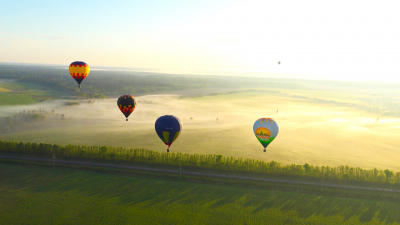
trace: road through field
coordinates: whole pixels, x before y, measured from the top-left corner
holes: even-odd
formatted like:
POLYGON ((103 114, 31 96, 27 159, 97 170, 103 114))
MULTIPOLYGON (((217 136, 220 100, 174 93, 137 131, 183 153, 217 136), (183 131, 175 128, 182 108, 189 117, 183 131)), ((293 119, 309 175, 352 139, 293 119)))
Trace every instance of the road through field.
POLYGON ((0 155, 0 158, 5 159, 12 159, 32 161, 52 162, 59 163, 72 164, 79 165, 94 166, 114 168, 131 169, 147 171, 159 172, 174 173, 179 173, 189 175, 194 175, 210 177, 229 178, 233 179, 252 180, 261 181, 282 183, 295 184, 307 185, 329 187, 344 188, 348 189, 367 190, 389 192, 396 192, 400 193, 400 190, 396 189, 391 189, 377 188, 357 186, 343 185, 330 184, 298 181, 286 180, 276 179, 262 178, 242 176, 228 175, 209 173, 205 173, 185 171, 162 169, 144 167, 130 166, 101 163, 86 162, 67 160, 52 159, 36 158, 25 157, 9 156, 4 156, 0 155))

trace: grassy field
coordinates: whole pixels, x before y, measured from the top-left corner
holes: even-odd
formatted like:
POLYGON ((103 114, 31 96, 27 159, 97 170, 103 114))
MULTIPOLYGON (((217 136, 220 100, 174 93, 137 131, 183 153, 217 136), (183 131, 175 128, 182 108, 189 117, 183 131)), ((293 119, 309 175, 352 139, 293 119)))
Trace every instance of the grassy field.
POLYGON ((9 92, 11 90, 1 87, 0 88, 0 92, 9 92))
MULTIPOLYGON (((85 145, 102 145, 132 148, 142 148, 163 151, 167 148, 159 139, 154 130, 154 122, 160 115, 171 114, 178 116, 183 121, 183 132, 171 147, 172 152, 207 154, 216 154, 269 161, 273 160, 286 164, 304 164, 337 166, 344 165, 357 166, 367 169, 389 169, 396 172, 400 171, 400 165, 397 160, 400 156, 398 137, 400 133, 400 119, 381 116, 377 122, 378 114, 349 106, 337 106, 333 104, 316 103, 313 99, 301 99, 277 93, 259 92, 245 92, 240 93, 187 98, 164 95, 150 95, 137 97, 138 105, 127 123, 116 105, 116 99, 96 100, 95 104, 88 104, 84 102, 78 106, 63 106, 59 104, 43 106, 48 110, 54 108, 58 114, 65 114, 65 120, 47 120, 21 132, 1 134, 1 139, 17 141, 85 145), (280 134, 267 149, 267 153, 262 153, 263 149, 254 136, 252 129, 254 121, 262 117, 272 117, 280 124, 280 134)), ((25 110, 32 110, 32 106, 25 106, 25 110)), ((19 107, 18 112, 23 109, 19 107)))
POLYGON ((39 102, 27 94, 17 93, 19 94, 7 92, 0 92, 0 105, 12 105, 31 104, 39 102))
POLYGON ((325 196, 281 191, 253 189, 187 182, 173 181, 162 179, 153 179, 115 173, 102 173, 70 169, 50 168, 10 164, 0 164, 0 224, 353 224, 400 224, 400 215, 398 211, 399 203, 373 200, 325 196))
POLYGON ((8 80, 4 81, 5 80, 0 80, 0 105, 21 105, 37 103, 37 102, 52 99, 59 97, 62 93, 36 84, 21 82, 16 82, 8 80))

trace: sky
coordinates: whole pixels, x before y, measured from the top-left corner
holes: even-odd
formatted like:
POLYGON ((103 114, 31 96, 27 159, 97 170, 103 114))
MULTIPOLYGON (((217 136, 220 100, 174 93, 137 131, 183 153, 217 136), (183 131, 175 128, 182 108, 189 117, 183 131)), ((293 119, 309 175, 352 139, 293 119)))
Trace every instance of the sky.
POLYGON ((331 1, 301 0, 258 1, 254 0, 209 0, 195 1, 191 0, 103 1, 49 1, 45 0, 29 1, 0 0, 0 62, 17 63, 59 64, 68 66, 72 61, 84 61, 92 67, 128 67, 142 70, 172 73, 239 75, 252 75, 286 77, 304 77, 322 79, 396 81, 400 81, 400 2, 394 0, 380 1, 370 1, 339 0, 331 1))

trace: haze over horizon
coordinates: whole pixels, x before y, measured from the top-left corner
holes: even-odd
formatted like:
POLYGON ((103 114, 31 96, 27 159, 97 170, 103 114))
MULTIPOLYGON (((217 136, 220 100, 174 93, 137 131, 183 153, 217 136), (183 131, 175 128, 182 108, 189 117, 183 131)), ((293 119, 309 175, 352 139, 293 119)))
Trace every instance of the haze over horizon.
POLYGON ((0 15, 0 62, 19 63, 60 64, 68 66, 72 61, 85 61, 91 66, 136 68, 151 71, 166 73, 232 75, 244 75, 249 74, 265 76, 269 74, 285 77, 344 80, 371 81, 400 81, 398 60, 400 53, 400 31, 392 28, 400 26, 400 16, 397 11, 399 3, 395 1, 378 2, 374 1, 365 1, 361 4, 347 1, 324 2, 287 0, 278 2, 209 0, 199 2, 195 1, 151 1, 143 2, 121 1, 114 3, 103 1, 90 2, 72 1, 67 2, 42 0, 33 2, 27 1, 0 1, 0 8, 4 9, 0 15))

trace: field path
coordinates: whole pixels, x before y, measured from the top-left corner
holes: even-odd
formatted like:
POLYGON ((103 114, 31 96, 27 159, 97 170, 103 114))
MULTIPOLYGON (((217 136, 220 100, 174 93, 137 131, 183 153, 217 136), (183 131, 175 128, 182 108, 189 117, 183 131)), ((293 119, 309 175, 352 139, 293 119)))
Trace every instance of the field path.
POLYGON ((330 184, 310 182, 296 181, 276 179, 262 178, 242 176, 227 175, 208 173, 193 172, 185 171, 173 170, 152 168, 144 167, 130 166, 100 163, 86 162, 78 161, 53 159, 35 158, 26 157, 10 156, 4 156, 0 155, 0 158, 7 159, 14 159, 32 161, 52 162, 59 163, 72 164, 79 165, 94 166, 116 168, 131 169, 149 171, 159 172, 174 173, 179 173, 189 175, 194 175, 210 177, 229 178, 233 179, 252 180, 272 182, 293 184, 310 185, 314 186, 344 188, 350 189, 365 190, 379 191, 388 192, 396 192, 400 193, 400 190, 396 189, 391 189, 377 188, 357 186, 343 185, 330 184))

